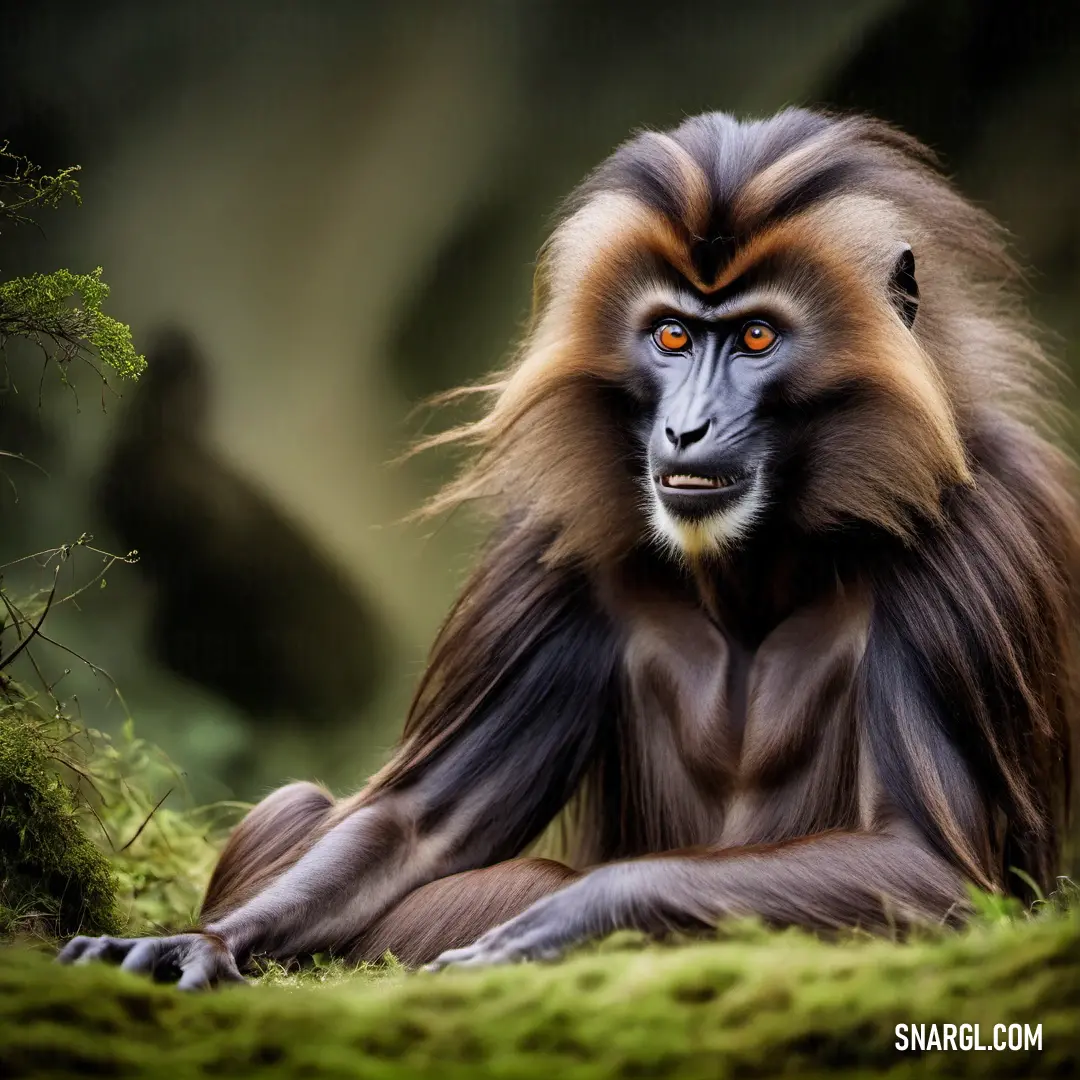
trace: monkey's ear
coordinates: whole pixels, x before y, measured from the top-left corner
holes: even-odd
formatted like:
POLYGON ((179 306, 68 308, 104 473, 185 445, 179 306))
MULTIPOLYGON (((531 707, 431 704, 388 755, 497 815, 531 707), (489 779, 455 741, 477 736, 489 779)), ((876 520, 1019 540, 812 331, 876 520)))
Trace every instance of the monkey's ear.
POLYGON ((894 262, 890 284, 893 302, 900 316, 908 328, 913 325, 919 304, 919 289, 915 274, 915 260, 911 247, 905 244, 900 251, 894 262))

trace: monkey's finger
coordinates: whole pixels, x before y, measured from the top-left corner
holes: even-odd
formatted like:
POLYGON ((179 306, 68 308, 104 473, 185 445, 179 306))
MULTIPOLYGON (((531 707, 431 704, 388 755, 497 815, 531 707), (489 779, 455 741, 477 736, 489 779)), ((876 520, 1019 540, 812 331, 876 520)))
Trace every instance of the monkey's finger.
POLYGON ((146 939, 137 943, 128 953, 121 965, 121 970, 145 974, 155 973, 163 951, 161 939, 146 939))
POLYGON ((135 939, 125 939, 85 936, 81 935, 75 937, 62 948, 55 958, 60 964, 72 964, 85 957, 96 959, 119 959, 123 952, 116 953, 120 948, 124 951, 134 943, 135 939), (113 955, 105 955, 109 949, 113 949, 113 955))
POLYGON ((181 991, 198 991, 226 985, 232 986, 247 985, 247 980, 235 968, 215 968, 213 965, 201 962, 185 969, 177 984, 177 989, 181 991))
POLYGON ((215 984, 248 985, 247 981, 241 973, 233 956, 225 951, 218 951, 213 955, 211 964, 212 970, 212 978, 215 984))
POLYGON ((474 946, 469 946, 458 949, 447 950, 437 956, 435 960, 424 966, 424 971, 437 972, 449 966, 465 959, 472 955, 474 951, 474 946))
POLYGON ((77 965, 83 965, 98 961, 105 961, 115 963, 123 960, 136 943, 136 939, 122 939, 106 937, 100 937, 90 942, 73 962, 77 965))
POLYGON ((524 962, 532 958, 531 953, 512 944, 505 946, 481 949, 477 949, 469 956, 452 962, 453 967, 463 969, 502 966, 524 962))
POLYGON ((206 960, 201 959, 184 967, 176 988, 181 991, 192 991, 208 989, 213 985, 210 967, 206 960))
POLYGON ((76 936, 61 949, 55 958, 56 962, 63 964, 71 964, 81 956, 83 952, 95 939, 88 936, 76 936))
POLYGON ((453 950, 448 950, 439 956, 430 964, 426 966, 425 970, 437 972, 449 967, 464 968, 486 966, 490 964, 509 962, 509 957, 502 959, 505 950, 485 946, 478 942, 473 945, 453 950))
POLYGON ((525 958, 518 954, 500 950, 491 952, 479 952, 470 957, 454 962, 452 966, 462 969, 502 966, 512 963, 519 962, 525 958))
POLYGON ((189 961, 182 963, 182 973, 176 988, 182 991, 201 990, 224 984, 247 984, 232 956, 218 951, 209 952, 201 951, 189 961))
POLYGON ((449 951, 436 958, 437 967, 429 965, 431 970, 440 970, 444 967, 471 968, 502 965, 532 961, 552 962, 561 959, 573 941, 561 934, 540 928, 535 930, 517 929, 509 934, 506 927, 501 927, 485 935, 470 946, 461 949, 449 951))

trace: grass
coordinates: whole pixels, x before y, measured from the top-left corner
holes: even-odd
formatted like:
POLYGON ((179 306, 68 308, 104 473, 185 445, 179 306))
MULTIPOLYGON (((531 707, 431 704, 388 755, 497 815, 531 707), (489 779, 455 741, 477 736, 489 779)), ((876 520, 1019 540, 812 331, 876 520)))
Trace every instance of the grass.
POLYGON ((30 937, 48 941, 78 933, 144 933, 191 924, 228 825, 242 814, 243 804, 221 804, 203 808, 175 809, 165 804, 170 795, 180 804, 184 780, 161 751, 135 737, 129 723, 117 741, 44 708, 19 685, 9 680, 0 690, 0 938, 30 937))
POLYGON ((332 964, 298 977, 273 971, 259 986, 191 996, 103 966, 61 970, 39 951, 10 947, 0 951, 0 1073, 7 1078, 49 1076, 198 1077, 533 1077, 537 1078, 781 1076, 788 1073, 911 1076, 1074 1076, 1080 1048, 1080 911, 1032 918, 979 924, 965 932, 901 945, 877 940, 827 944, 800 933, 743 928, 726 940, 664 947, 617 939, 573 955, 561 963, 430 975, 380 967, 352 973, 332 964), (894 1048, 896 1023, 978 1023, 985 1044, 997 1023, 1042 1024, 1042 1050, 903 1053, 894 1048))
POLYGON ((50 956, 58 934, 111 928, 118 919, 131 934, 189 922, 234 806, 182 811, 164 805, 179 779, 166 759, 127 730, 116 743, 40 705, 9 680, 0 696, 0 931, 13 943, 0 947, 0 1074, 2 1078, 80 1076, 151 1077, 446 1077, 599 1078, 817 1075, 1072 1076, 1080 1063, 1080 908, 1075 891, 1064 888, 1030 914, 1003 898, 977 897, 978 917, 969 929, 900 944, 853 937, 829 944, 802 933, 741 924, 714 941, 659 945, 624 934, 576 953, 559 964, 464 972, 409 973, 391 962, 356 971, 325 961, 298 974, 272 964, 253 987, 192 996, 104 966, 59 968, 50 956), (982 1042, 990 1043, 995 1023, 1041 1025, 1041 1050, 901 1053, 895 1046, 895 1025, 979 1023, 982 1042))

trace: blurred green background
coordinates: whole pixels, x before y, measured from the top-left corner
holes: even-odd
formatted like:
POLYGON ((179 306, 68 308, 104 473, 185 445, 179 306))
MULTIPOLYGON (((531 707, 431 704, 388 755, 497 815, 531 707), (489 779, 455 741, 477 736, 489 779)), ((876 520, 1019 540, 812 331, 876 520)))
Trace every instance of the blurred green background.
MULTIPOLYGON (((706 108, 758 115, 792 103, 870 110, 903 126, 936 148, 967 193, 1005 220, 1029 269, 1035 310, 1074 371, 1080 326, 1080 4, 991 0, 667 0, 446 0, 442 2, 111 0, 94 3, 0 6, 0 137, 47 168, 80 162, 84 202, 2 239, 0 272, 103 267, 113 290, 110 312, 129 323, 154 364, 144 382, 104 401, 91 371, 80 372, 72 394, 30 349, 14 353, 0 405, 0 449, 28 454, 49 476, 9 460, 0 490, 0 563, 92 532, 106 549, 140 548, 140 565, 111 570, 106 585, 50 616, 51 634, 115 678, 141 734, 161 744, 187 773, 193 799, 254 798, 289 777, 319 777, 341 790, 357 786, 393 743, 431 638, 461 583, 480 532, 462 516, 433 526, 402 523, 453 467, 445 455, 389 464, 418 434, 450 418, 412 411, 429 394, 481 376, 504 358, 528 309, 532 258, 560 197, 637 126, 667 126, 706 108), (163 326, 190 334, 200 352, 151 349, 163 326)), ((39 650, 58 691, 91 724, 115 729, 125 717, 108 679, 67 652, 39 650)), ((26 566, 5 575, 11 587, 36 583, 26 566)), ((76 574, 92 574, 94 557, 80 553, 76 574)))

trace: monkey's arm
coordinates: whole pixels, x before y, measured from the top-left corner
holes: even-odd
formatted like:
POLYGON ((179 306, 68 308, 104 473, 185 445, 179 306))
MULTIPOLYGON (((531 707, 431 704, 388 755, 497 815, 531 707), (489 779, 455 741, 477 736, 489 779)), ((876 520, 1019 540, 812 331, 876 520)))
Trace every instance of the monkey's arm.
POLYGON ((208 925, 207 931, 221 935, 237 956, 253 952, 288 955, 344 946, 406 893, 434 879, 513 857, 543 830, 570 797, 591 757, 605 709, 608 676, 605 671, 606 627, 601 620, 576 611, 567 615, 484 703, 480 713, 436 750, 406 771, 400 781, 340 822, 273 884, 233 913, 208 925))
POLYGON ((197 933, 157 939, 74 939, 59 956, 64 963, 98 958, 119 961, 130 970, 178 976, 184 990, 240 978, 238 969, 252 953, 287 956, 347 946, 380 914, 414 888, 439 877, 512 857, 536 837, 570 797, 591 757, 602 722, 609 714, 616 649, 609 621, 598 613, 580 579, 569 578, 553 589, 554 576, 526 558, 518 566, 520 579, 489 583, 498 595, 451 620, 449 637, 433 658, 434 687, 423 710, 434 720, 408 736, 389 781, 365 797, 358 808, 333 811, 341 819, 280 875, 197 933), (542 588, 530 575, 543 575, 542 588), (507 602, 518 618, 508 618, 507 602))
POLYGON ((966 903, 962 876, 923 846, 900 835, 848 832, 835 832, 772 846, 679 852, 602 866, 575 883, 539 901, 521 915, 484 935, 471 946, 442 954, 431 967, 484 965, 518 960, 553 958, 572 945, 624 928, 656 933, 672 930, 694 931, 712 927, 726 917, 757 915, 774 925, 796 925, 818 930, 857 926, 876 932, 920 920, 943 921, 960 916, 966 903))

